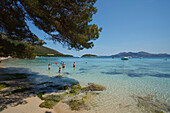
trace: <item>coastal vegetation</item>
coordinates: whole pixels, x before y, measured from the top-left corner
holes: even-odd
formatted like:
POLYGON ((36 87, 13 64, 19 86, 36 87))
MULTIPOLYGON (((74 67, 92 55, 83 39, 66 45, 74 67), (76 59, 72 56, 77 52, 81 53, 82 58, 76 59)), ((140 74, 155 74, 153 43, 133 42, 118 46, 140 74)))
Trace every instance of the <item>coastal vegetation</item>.
POLYGON ((34 45, 35 49, 33 52, 34 53, 38 56, 49 57, 72 57, 74 56, 70 55, 63 54, 55 50, 42 46, 40 46, 36 45, 35 47, 34 45))
POLYGON ((25 41, 22 41, 12 40, 8 38, 7 39, 7 35, 3 33, 0 33, 0 56, 11 56, 15 58, 28 58, 33 59, 37 56, 35 55, 37 54, 33 53, 33 50, 35 50, 35 47, 25 41))
POLYGON ((31 45, 26 42, 22 41, 18 41, 14 40, 16 41, 7 38, 7 36, 3 33, 0 34, 1 39, 0 37, 0 42, 3 42, 1 43, 0 44, 0 56, 6 56, 4 57, 11 56, 15 58, 26 58, 33 59, 37 56, 50 57, 74 57, 71 55, 66 55, 59 52, 55 50, 45 47, 41 45, 31 45))
POLYGON ((82 57, 99 57, 97 55, 89 54, 85 54, 85 55, 80 56, 82 57))

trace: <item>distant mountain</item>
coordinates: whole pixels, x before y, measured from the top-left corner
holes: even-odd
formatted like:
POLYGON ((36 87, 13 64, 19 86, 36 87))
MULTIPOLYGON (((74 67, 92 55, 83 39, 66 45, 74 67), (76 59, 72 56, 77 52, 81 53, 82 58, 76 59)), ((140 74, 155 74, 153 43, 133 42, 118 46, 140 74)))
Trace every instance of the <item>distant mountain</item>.
POLYGON ((124 52, 114 55, 109 56, 111 57, 170 57, 170 54, 165 54, 167 53, 161 54, 154 54, 141 51, 142 52, 136 52, 138 53, 132 52, 124 52))
POLYGON ((34 51, 35 54, 36 52, 37 56, 51 57, 74 57, 71 55, 66 55, 59 52, 55 50, 42 46, 35 46, 36 48, 34 51))
POLYGON ((80 56, 82 57, 99 57, 97 55, 89 54, 85 54, 85 55, 80 56))

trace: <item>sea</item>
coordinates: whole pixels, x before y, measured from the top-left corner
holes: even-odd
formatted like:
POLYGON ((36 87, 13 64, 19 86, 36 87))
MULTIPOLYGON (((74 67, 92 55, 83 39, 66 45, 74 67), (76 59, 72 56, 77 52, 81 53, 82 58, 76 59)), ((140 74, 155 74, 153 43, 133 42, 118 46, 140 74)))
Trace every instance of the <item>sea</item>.
POLYGON ((63 81, 74 81, 78 82, 82 86, 86 86, 90 83, 95 83, 100 84, 106 87, 106 90, 102 91, 99 91, 99 93, 91 103, 91 111, 98 113, 134 113, 141 112, 137 106, 137 100, 135 100, 135 97, 151 96, 155 99, 165 103, 170 104, 170 58, 131 58, 128 60, 121 60, 121 58, 109 58, 111 57, 104 58, 96 57, 98 58, 93 57, 87 58, 88 57, 83 58, 73 57, 38 57, 34 60, 24 59, 13 59, 3 60, 0 66, 8 67, 8 72, 33 73, 38 77, 37 82, 51 81, 52 80, 55 82, 61 82, 62 80, 56 81, 52 79, 58 75, 63 75, 63 81), (58 66, 61 66, 61 61, 65 63, 66 65, 64 69, 62 67, 61 73, 58 73, 58 66), (51 68, 52 69, 48 70, 48 64, 51 64, 51 68), (76 66, 77 67, 73 68, 73 64, 75 62, 76 66))

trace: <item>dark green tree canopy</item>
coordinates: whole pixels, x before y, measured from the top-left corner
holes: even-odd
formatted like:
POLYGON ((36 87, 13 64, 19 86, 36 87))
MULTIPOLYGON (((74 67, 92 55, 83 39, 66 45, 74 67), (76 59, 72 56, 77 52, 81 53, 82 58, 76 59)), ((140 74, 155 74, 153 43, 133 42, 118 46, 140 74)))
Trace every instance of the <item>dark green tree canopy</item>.
POLYGON ((38 27, 41 31, 42 30, 49 35, 50 39, 51 39, 55 42, 56 41, 60 42, 62 45, 66 46, 70 49, 74 48, 77 50, 81 50, 84 48, 92 48, 94 45, 92 41, 98 39, 99 37, 99 33, 102 29, 103 28, 98 28, 98 26, 94 24, 88 24, 92 21, 92 17, 97 11, 96 7, 94 7, 96 0, 1 0, 0 3, 0 30, 1 32, 5 32, 11 39, 16 40, 24 40, 34 44, 41 43, 42 43, 42 40, 39 40, 37 36, 30 31, 29 27, 25 21, 29 20, 33 21, 34 25, 38 27))

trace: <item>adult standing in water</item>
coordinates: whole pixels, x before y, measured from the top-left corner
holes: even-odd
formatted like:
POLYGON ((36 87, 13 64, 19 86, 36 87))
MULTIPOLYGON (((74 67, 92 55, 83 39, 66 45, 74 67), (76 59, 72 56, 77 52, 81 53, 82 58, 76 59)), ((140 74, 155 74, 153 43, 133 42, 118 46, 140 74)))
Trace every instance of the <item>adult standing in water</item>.
POLYGON ((73 64, 74 69, 76 65, 75 66, 75 61, 73 64))
POLYGON ((65 63, 63 61, 62 66, 62 68, 65 68, 65 63))
POLYGON ((50 70, 51 66, 52 65, 48 64, 48 70, 50 70))

